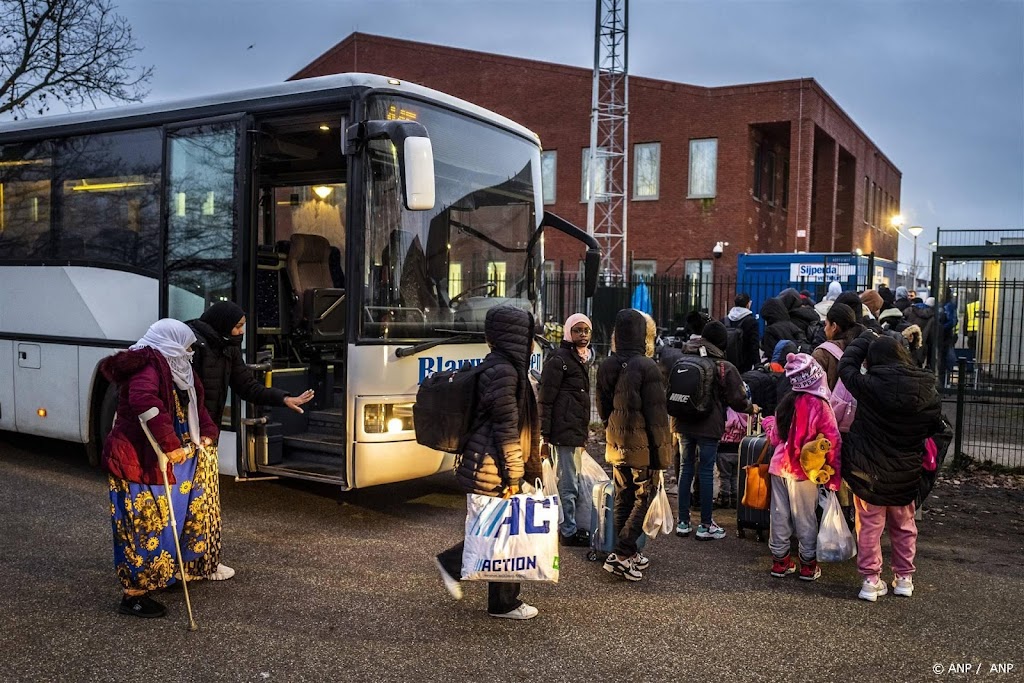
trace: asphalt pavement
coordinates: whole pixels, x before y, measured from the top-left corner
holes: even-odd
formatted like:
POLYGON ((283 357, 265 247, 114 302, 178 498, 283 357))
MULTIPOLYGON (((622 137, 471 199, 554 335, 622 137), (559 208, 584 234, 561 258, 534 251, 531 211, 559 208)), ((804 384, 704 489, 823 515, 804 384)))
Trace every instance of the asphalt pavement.
POLYGON ((454 602, 444 590, 432 562, 433 555, 459 540, 465 513, 464 499, 448 476, 342 494, 330 487, 275 481, 239 483, 223 478, 224 561, 239 572, 230 582, 197 582, 190 587, 199 631, 188 633, 181 590, 157 595, 170 608, 168 618, 147 621, 116 613, 120 590, 113 573, 108 491, 105 475, 87 467, 79 446, 0 433, 0 681, 533 681, 846 681, 1018 680, 1024 678, 1024 550, 1019 535, 999 547, 926 519, 921 525, 915 595, 909 600, 888 595, 871 605, 856 598, 860 582, 853 562, 825 566, 819 582, 770 578, 767 545, 734 537, 735 520, 723 510, 715 515, 731 535, 714 543, 660 536, 648 545, 652 565, 639 585, 616 579, 585 559, 585 549, 564 548, 560 583, 524 586, 523 597, 541 610, 537 619, 520 623, 487 617, 485 585, 467 583, 465 600, 454 602), (992 664, 1013 665, 1009 673, 990 673, 992 664))

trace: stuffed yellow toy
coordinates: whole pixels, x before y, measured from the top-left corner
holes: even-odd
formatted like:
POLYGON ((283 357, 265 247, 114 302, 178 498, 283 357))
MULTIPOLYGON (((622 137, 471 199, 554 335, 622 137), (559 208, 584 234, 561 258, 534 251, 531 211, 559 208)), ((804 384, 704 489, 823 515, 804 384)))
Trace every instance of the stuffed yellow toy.
POLYGON ((808 443, 801 449, 800 464, 808 478, 818 484, 825 485, 835 473, 834 469, 825 463, 826 457, 832 447, 831 441, 819 433, 816 439, 808 443))

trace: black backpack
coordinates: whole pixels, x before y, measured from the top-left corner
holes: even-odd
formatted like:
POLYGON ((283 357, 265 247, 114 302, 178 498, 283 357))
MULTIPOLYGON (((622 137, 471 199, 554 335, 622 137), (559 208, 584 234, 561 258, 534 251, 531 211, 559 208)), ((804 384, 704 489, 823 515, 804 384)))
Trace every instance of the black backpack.
POLYGON ((686 354, 675 363, 669 373, 667 397, 667 410, 670 415, 681 420, 690 421, 707 417, 713 410, 715 398, 714 384, 719 365, 711 358, 694 354, 686 354))
POLYGON ((456 370, 433 373, 425 378, 418 389, 413 410, 413 419, 417 442, 430 448, 449 453, 461 453, 466 441, 481 418, 477 415, 478 401, 477 385, 480 374, 493 365, 493 361, 483 361, 475 365, 465 364, 456 370))
POLYGON ((743 346, 743 331, 735 321, 730 320, 726 327, 727 342, 724 351, 728 361, 738 368, 742 366, 743 346))

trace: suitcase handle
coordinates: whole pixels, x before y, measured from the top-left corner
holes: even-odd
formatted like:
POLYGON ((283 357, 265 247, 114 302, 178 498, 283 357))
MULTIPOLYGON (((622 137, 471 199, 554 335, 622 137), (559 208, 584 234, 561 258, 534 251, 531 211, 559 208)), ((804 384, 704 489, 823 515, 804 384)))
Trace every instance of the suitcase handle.
POLYGON ((752 414, 748 414, 747 427, 747 436, 753 436, 763 434, 761 419, 761 412, 752 414), (754 424, 756 421, 756 429, 755 431, 754 424))

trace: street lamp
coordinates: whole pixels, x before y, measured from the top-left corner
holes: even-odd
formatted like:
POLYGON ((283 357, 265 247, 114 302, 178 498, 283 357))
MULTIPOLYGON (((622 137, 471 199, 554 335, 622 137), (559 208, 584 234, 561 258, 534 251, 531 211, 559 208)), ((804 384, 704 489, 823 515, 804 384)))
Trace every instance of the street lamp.
POLYGON ((924 228, 920 226, 913 226, 908 228, 908 232, 912 235, 914 248, 912 266, 912 288, 916 289, 916 271, 918 266, 917 257, 917 237, 923 232, 924 228))

